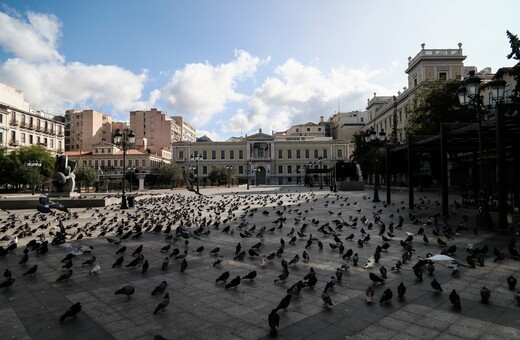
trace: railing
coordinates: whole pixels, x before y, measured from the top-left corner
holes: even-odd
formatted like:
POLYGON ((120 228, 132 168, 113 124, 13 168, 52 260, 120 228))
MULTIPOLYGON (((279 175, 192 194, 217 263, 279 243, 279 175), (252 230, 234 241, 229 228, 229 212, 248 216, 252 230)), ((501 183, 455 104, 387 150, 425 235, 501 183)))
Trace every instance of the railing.
POLYGON ((20 145, 18 140, 10 140, 9 143, 9 145, 13 146, 17 146, 20 145))
POLYGON ((18 125, 18 121, 16 120, 11 120, 10 123, 11 126, 17 126, 18 125))

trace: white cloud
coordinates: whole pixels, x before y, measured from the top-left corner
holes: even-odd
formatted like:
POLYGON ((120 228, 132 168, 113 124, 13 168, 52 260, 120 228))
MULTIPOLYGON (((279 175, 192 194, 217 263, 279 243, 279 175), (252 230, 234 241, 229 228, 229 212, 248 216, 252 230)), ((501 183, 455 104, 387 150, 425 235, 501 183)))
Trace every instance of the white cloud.
POLYGON ((162 98, 166 100, 169 107, 179 113, 189 115, 194 125, 203 125, 212 119, 213 115, 223 111, 229 102, 238 102, 246 100, 247 96, 236 91, 237 81, 253 76, 257 69, 258 65, 267 61, 250 55, 247 51, 237 50, 235 54, 235 59, 228 63, 215 66, 208 63, 187 64, 183 70, 177 70, 168 83, 162 90, 162 98))
POLYGON ((27 15, 27 22, 21 18, 10 16, 4 13, 0 12, 0 27, 3 27, 0 31, 0 46, 7 52, 12 53, 18 57, 30 62, 53 61, 61 62, 65 59, 57 50, 57 46, 61 33, 61 25, 58 19, 53 15, 30 12, 27 15))
POLYGON ((56 113, 72 107, 92 107, 111 106, 115 114, 152 106, 158 98, 160 94, 158 90, 152 91, 148 101, 140 101, 141 95, 147 76, 147 70, 137 74, 115 65, 89 65, 77 62, 66 62, 64 57, 58 52, 57 47, 58 40, 61 35, 61 24, 55 16, 51 15, 29 12, 25 21, 15 13, 10 16, 0 11, 0 47, 16 56, 5 61, 0 66, 0 80, 25 92, 25 99, 33 106, 38 109, 46 109, 50 108, 56 113))
POLYGON ((386 69, 373 70, 366 67, 359 69, 352 69, 342 66, 330 70, 329 74, 324 74, 317 68, 313 66, 306 66, 294 59, 290 59, 275 69, 275 76, 267 78, 250 99, 248 112, 240 110, 224 124, 223 131, 234 133, 244 130, 251 131, 261 128, 277 131, 284 131, 292 125, 309 122, 318 122, 321 115, 326 119, 337 111, 339 98, 342 112, 356 110, 364 110, 366 103, 366 99, 373 96, 374 91, 381 95, 395 93, 399 89, 386 88, 374 83, 375 79, 394 73, 396 68, 401 66, 397 63, 393 63, 386 69))

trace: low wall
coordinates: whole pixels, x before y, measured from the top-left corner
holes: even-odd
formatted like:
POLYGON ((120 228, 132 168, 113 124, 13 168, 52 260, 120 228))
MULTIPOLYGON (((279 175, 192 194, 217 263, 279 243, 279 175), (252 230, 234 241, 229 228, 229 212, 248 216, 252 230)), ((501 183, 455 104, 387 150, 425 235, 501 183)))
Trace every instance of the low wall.
MULTIPOLYGON (((107 199, 103 198, 83 198, 76 197, 72 198, 51 198, 51 201, 60 203, 67 208, 76 208, 99 207, 105 207, 107 204, 107 199)), ((39 202, 38 200, 38 196, 26 198, 28 197, 13 198, 5 197, 0 199, 0 209, 14 210, 27 209, 36 209, 39 202)))
POLYGON ((337 191, 363 191, 365 190, 365 186, 364 182, 360 181, 337 181, 336 186, 337 184, 337 191))

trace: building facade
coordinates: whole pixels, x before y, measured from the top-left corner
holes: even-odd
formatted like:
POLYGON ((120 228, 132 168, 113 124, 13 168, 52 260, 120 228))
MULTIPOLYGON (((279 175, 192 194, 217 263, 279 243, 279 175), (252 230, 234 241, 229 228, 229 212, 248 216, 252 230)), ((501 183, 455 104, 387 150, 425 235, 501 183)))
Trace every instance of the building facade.
POLYGON ((27 146, 36 145, 46 148, 53 155, 63 152, 65 144, 64 137, 64 117, 32 109, 28 103, 24 100, 24 92, 14 88, 5 84, 0 84, 0 145, 6 148, 8 153, 15 150, 21 146, 27 146))
MULTIPOLYGON (((339 161, 346 161, 349 153, 349 144, 343 140, 335 140, 331 137, 285 135, 281 134, 267 135, 260 130, 256 134, 223 142, 202 141, 194 142, 177 142, 172 145, 173 163, 182 166, 188 173, 197 163, 191 160, 192 156, 203 156, 198 162, 198 168, 193 170, 195 177, 205 182, 210 172, 217 168, 232 167, 233 177, 240 183, 245 183, 265 185, 294 185, 303 184, 305 169, 309 167, 317 169, 330 169, 339 161)), ((318 177, 313 180, 318 181, 318 177)))
POLYGON ((187 121, 182 117, 180 116, 172 116, 171 118, 173 119, 180 128, 181 130, 180 135, 180 139, 174 141, 178 141, 195 142, 196 140, 196 129, 187 121))
POLYGON ((112 137, 112 118, 110 115, 98 112, 94 110, 76 110, 73 109, 65 111, 65 151, 80 150, 83 152, 87 152, 91 151, 93 145, 102 142, 110 142, 112 137))

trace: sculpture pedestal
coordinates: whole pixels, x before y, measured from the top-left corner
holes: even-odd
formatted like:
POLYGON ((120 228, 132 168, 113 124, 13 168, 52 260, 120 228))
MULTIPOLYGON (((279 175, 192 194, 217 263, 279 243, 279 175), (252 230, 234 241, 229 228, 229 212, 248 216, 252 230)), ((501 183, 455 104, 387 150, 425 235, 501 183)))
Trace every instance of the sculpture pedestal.
POLYGON ((137 190, 139 191, 143 191, 144 189, 144 180, 146 176, 146 174, 144 173, 135 173, 136 177, 138 180, 139 186, 137 190))
POLYGON ((48 192, 50 193, 46 193, 48 197, 56 197, 60 198, 61 197, 66 198, 75 197, 79 197, 80 195, 79 193, 75 192, 48 192))

